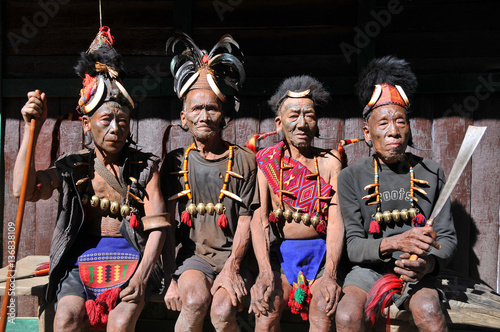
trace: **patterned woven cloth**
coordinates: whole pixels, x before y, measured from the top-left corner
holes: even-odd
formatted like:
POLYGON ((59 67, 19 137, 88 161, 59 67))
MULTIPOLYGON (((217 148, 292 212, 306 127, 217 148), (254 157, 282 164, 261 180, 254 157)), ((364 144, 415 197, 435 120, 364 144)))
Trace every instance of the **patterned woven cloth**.
POLYGON ((99 242, 96 247, 88 250, 81 255, 78 259, 79 273, 87 294, 87 299, 94 299, 107 290, 121 286, 130 279, 138 265, 140 256, 138 252, 123 238, 103 237, 99 242))
MULTIPOLYGON (((316 177, 307 178, 307 175, 312 174, 303 164, 287 156, 283 156, 284 166, 292 166, 293 168, 284 172, 283 179, 283 189, 292 192, 295 197, 290 197, 287 195, 283 195, 283 199, 284 203, 293 208, 299 208, 301 213, 308 213, 312 215, 316 212, 317 196, 318 190, 316 177)), ((279 196, 280 185, 279 180, 280 174, 281 152, 284 146, 284 142, 281 142, 276 145, 260 150, 256 155, 258 166, 264 174, 274 193, 279 196)), ((327 197, 332 195, 332 187, 320 177, 321 197, 327 197)), ((321 201, 320 204, 320 219, 326 223, 328 214, 328 202, 321 201)))

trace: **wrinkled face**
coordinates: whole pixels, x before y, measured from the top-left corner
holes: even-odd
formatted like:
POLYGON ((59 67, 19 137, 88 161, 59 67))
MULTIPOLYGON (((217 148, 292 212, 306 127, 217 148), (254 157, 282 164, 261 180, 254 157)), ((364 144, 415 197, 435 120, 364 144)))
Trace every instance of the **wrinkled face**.
POLYGON ((219 136, 224 119, 224 115, 222 109, 222 105, 215 93, 210 90, 202 89, 195 89, 188 93, 184 102, 184 106, 180 116, 181 120, 183 126, 187 126, 196 140, 201 141, 206 141, 219 136))
POLYGON ((287 98, 282 105, 279 112, 279 116, 275 118, 277 130, 282 130, 288 143, 298 148, 311 146, 313 138, 317 131, 317 118, 313 100, 306 98, 287 98))
POLYGON ((366 141, 372 140, 375 152, 381 161, 387 164, 394 163, 400 161, 406 149, 410 135, 410 127, 405 109, 397 105, 385 105, 374 110, 363 128, 366 141))
POLYGON ((115 102, 106 102, 90 117, 84 116, 82 121, 83 121, 84 132, 90 131, 96 147, 104 151, 108 154, 115 154, 120 153, 124 146, 127 138, 130 132, 130 110, 126 107, 124 108, 115 102))

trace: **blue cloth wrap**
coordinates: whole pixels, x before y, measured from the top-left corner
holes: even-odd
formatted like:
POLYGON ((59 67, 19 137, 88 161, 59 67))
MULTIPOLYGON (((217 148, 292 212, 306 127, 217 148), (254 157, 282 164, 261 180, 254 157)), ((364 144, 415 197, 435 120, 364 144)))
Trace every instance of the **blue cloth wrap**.
POLYGON ((309 239, 307 240, 284 240, 280 246, 278 254, 281 265, 285 275, 290 285, 297 281, 297 276, 301 270, 308 281, 314 280, 319 269, 326 251, 326 241, 323 239, 309 239))

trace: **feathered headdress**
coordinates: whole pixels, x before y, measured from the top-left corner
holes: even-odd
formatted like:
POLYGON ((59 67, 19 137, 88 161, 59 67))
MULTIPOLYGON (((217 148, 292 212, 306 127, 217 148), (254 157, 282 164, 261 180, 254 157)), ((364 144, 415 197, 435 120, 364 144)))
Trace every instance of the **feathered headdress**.
MULTIPOLYGON (((408 113, 410 105, 410 101, 418 85, 416 77, 407 61, 393 56, 385 56, 385 57, 374 59, 364 68, 356 85, 356 89, 360 104, 364 107, 363 112, 363 118, 368 119, 372 111, 378 107, 390 104, 402 106, 408 113)), ((412 136, 410 130, 410 137, 407 145, 418 150, 427 151, 431 150, 417 147, 413 142, 412 136)))
POLYGON ((178 33, 167 40, 166 49, 167 55, 173 55, 171 62, 171 72, 174 78, 174 90, 180 99, 184 97, 188 91, 199 88, 212 90, 223 103, 228 99, 234 99, 235 103, 235 109, 237 112, 239 105, 239 101, 237 97, 240 89, 245 80, 245 71, 243 65, 243 55, 237 42, 228 34, 224 35, 209 53, 199 48, 189 36, 183 33, 178 33))
POLYGON ((87 51, 80 54, 80 58, 75 68, 76 73, 83 78, 83 88, 80 92, 80 98, 77 110, 83 114, 88 114, 92 112, 102 105, 105 101, 115 101, 122 105, 127 105, 133 109, 135 106, 133 101, 121 82, 121 78, 124 73, 124 66, 120 55, 113 47, 114 39, 110 32, 109 27, 105 26, 100 28, 98 33, 87 51))
POLYGON ((356 86, 358 97, 363 108, 363 117, 368 118, 372 110, 378 107, 389 104, 399 105, 408 110, 410 104, 410 100, 417 87, 417 80, 407 61, 391 56, 384 57, 372 60, 362 72, 356 86))

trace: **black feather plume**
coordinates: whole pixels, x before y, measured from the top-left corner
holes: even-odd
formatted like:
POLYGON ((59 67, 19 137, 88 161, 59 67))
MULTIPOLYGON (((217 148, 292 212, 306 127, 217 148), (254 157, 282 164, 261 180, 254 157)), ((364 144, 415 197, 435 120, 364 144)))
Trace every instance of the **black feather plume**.
POLYGON ((217 85, 223 94, 229 96, 233 96, 237 94, 246 77, 243 65, 243 54, 240 49, 238 43, 229 35, 224 35, 209 53, 199 48, 189 36, 183 33, 176 33, 173 37, 169 38, 166 44, 166 49, 167 55, 173 55, 170 67, 171 72, 174 78, 174 90, 179 97, 182 88, 191 77, 203 67, 207 67, 213 74, 217 85))
POLYGON ((81 51, 79 60, 74 68, 77 75, 84 77, 86 73, 92 76, 96 76, 96 72, 95 65, 98 62, 102 63, 119 71, 121 77, 123 77, 125 70, 121 55, 113 48, 101 47, 92 53, 82 52, 81 51))
POLYGON ((410 101, 412 96, 416 90, 418 84, 416 77, 411 70, 410 65, 407 61, 393 56, 387 56, 375 59, 370 62, 363 70, 356 85, 356 90, 360 104, 363 108, 368 103, 373 93, 374 87, 377 84, 381 84, 386 83, 392 85, 399 85, 402 87, 410 101))

